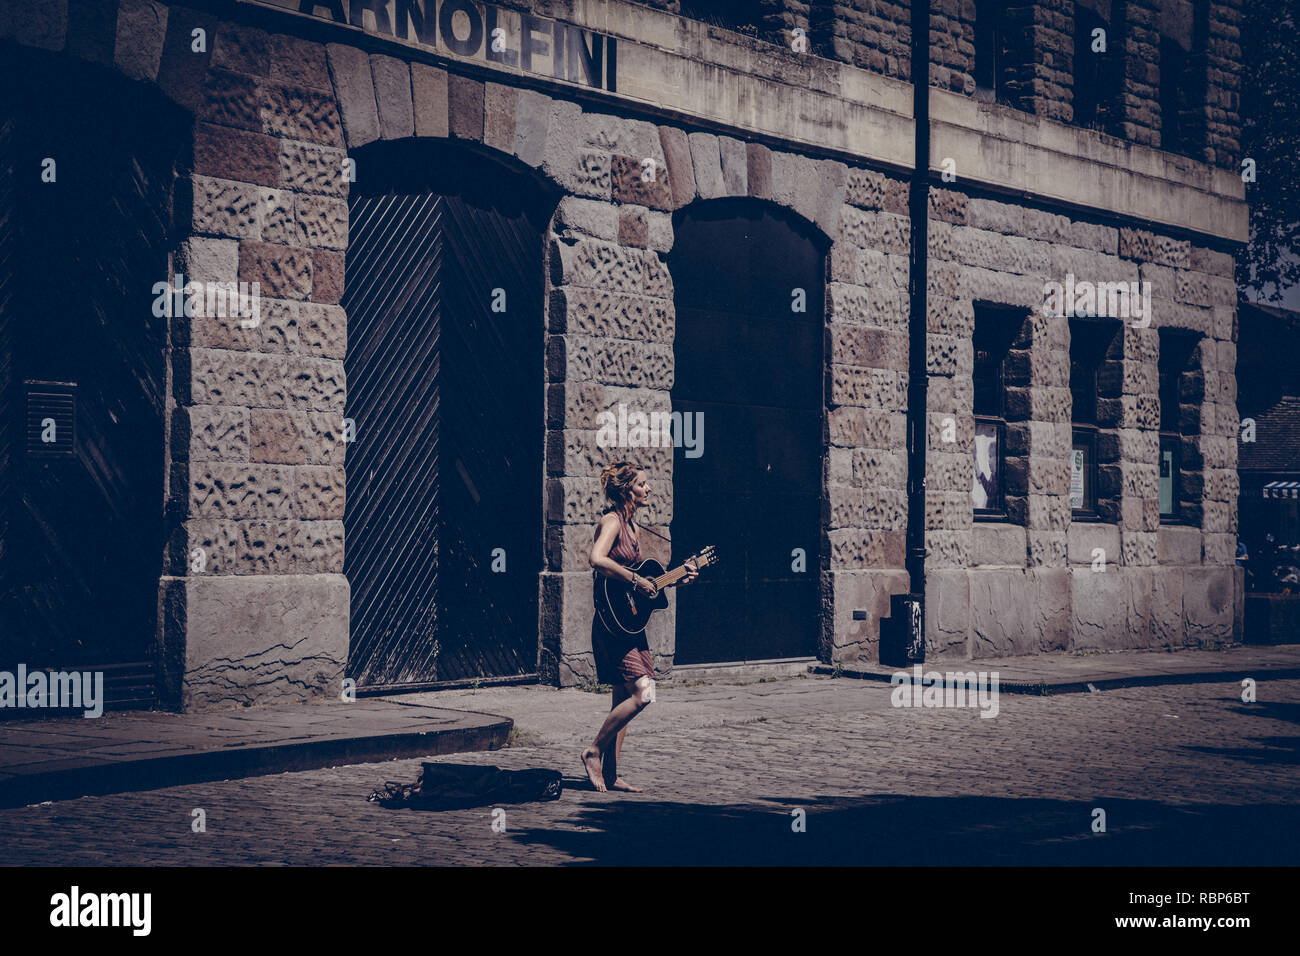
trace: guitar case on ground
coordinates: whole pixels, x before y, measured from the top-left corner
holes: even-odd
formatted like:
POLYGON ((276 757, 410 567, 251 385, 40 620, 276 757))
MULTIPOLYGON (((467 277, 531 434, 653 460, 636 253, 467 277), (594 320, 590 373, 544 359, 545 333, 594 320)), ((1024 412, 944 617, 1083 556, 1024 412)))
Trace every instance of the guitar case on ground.
POLYGON ((558 771, 541 768, 513 771, 491 766, 451 764, 426 762, 414 785, 387 781, 383 788, 372 791, 367 800, 388 808, 405 808, 421 810, 441 810, 500 804, 555 800, 560 798, 563 789, 562 774, 558 771))

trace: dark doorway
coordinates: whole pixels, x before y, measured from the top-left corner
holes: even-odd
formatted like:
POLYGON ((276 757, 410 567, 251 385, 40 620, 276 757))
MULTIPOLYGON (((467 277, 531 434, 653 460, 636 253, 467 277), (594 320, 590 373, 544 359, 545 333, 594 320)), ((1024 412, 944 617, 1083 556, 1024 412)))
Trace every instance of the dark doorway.
POLYGON ((405 142, 373 146, 356 154, 359 176, 350 198, 350 236, 344 304, 349 316, 348 412, 356 434, 346 453, 345 571, 351 586, 351 636, 348 673, 362 687, 431 684, 478 678, 510 678, 536 673, 538 649, 538 580, 542 557, 542 480, 544 408, 543 233, 555 202, 537 183, 482 154, 453 144, 405 142))
POLYGON ((815 656, 818 644, 823 440, 823 284, 826 242, 807 226, 766 205, 749 200, 721 200, 689 208, 675 216, 676 240, 669 261, 675 289, 676 314, 674 412, 703 414, 703 447, 695 458, 686 447, 675 448, 672 538, 679 558, 707 544, 717 545, 723 562, 678 594, 675 662, 684 664, 815 656), (802 289, 802 311, 794 310, 802 289))
POLYGON ((108 702, 141 704, 152 700, 157 598, 164 540, 164 447, 166 319, 155 314, 153 286, 168 281, 173 185, 189 136, 185 114, 152 91, 137 90, 91 66, 11 50, 0 55, 0 631, 0 667, 104 669, 108 702))

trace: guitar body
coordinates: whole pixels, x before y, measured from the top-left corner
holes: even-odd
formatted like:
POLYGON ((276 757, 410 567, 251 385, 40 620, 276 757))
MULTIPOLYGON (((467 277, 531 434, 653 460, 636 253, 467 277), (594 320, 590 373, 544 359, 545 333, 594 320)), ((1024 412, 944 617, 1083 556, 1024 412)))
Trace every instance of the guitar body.
MULTIPOLYGON (((593 594, 596 611, 605 627, 614 635, 635 636, 644 631, 654 611, 667 607, 666 590, 660 590, 654 597, 635 589, 632 584, 593 572, 594 580, 593 594)), ((643 578, 657 578, 666 572, 658 561, 648 559, 628 568, 643 578)))

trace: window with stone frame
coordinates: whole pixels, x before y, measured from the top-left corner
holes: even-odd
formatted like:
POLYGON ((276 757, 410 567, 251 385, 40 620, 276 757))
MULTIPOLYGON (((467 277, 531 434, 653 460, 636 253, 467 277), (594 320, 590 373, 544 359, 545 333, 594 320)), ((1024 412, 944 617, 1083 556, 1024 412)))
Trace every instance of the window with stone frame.
POLYGON ((1114 520, 1117 509, 1112 487, 1102 488, 1102 464, 1106 464, 1108 478, 1117 453, 1115 431, 1102 427, 1110 422, 1103 412, 1103 401, 1119 397, 1122 345, 1119 322, 1103 319, 1074 318, 1069 320, 1070 338, 1070 373, 1072 440, 1069 462, 1070 484, 1069 489, 1072 521, 1114 520))
MULTIPOLYGON (((1123 81, 1123 41, 1114 28, 1111 20, 1113 6, 1123 7, 1122 3, 1113 4, 1108 0, 1076 0, 1074 7, 1073 116, 1076 125, 1109 132, 1114 130, 1123 81)), ((1113 11, 1122 17, 1122 9, 1113 11)))
POLYGON ((1158 19, 1159 43, 1159 96, 1162 150, 1192 155, 1203 143, 1207 89, 1209 0, 1161 0, 1158 19))
POLYGON ((977 0, 975 4, 974 39, 974 61, 975 99, 984 102, 995 102, 1013 106, 1007 82, 1013 75, 1009 26, 1004 3, 977 0))
POLYGON ((1028 436, 1018 426, 1028 418, 1029 354, 1028 322, 1025 310, 991 303, 976 303, 973 339, 973 361, 974 470, 972 500, 975 519, 1024 522, 1026 517, 1028 436))
POLYGON ((1200 335, 1182 330, 1161 328, 1159 338, 1160 349, 1158 363, 1160 416, 1159 507, 1161 522, 1200 525, 1201 458, 1199 450, 1200 412, 1204 394, 1204 379, 1200 364, 1200 335))

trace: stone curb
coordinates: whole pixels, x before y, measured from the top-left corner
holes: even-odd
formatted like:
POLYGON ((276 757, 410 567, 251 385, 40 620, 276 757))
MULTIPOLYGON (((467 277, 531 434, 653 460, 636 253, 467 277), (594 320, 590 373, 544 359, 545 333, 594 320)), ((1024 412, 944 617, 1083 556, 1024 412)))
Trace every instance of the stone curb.
POLYGON ((107 760, 92 758, 73 758, 61 762, 61 769, 13 775, 0 780, 0 808, 21 807, 45 801, 145 790, 181 785, 388 760, 501 749, 514 725, 512 718, 465 712, 462 726, 438 730, 354 735, 299 742, 211 750, 135 760, 107 760))
MULTIPOLYGON (((1300 667, 1262 667, 1216 671, 1201 671, 1172 674, 1137 674, 1129 676, 1059 681, 998 681, 998 693, 1021 694, 1044 696, 1055 694, 1082 693, 1130 687, 1204 683, 1214 681, 1237 682, 1245 678, 1300 679, 1300 667)), ((890 683, 892 675, 900 670, 910 675, 911 667, 894 669, 866 670, 843 668, 839 673, 840 677, 890 683)), ((921 665, 926 673, 935 670, 942 674, 950 672, 980 672, 978 660, 957 662, 934 662, 921 665)), ((833 677, 836 671, 831 665, 817 664, 809 667, 811 673, 833 677)), ((945 680, 940 682, 939 687, 949 686, 945 680)))

